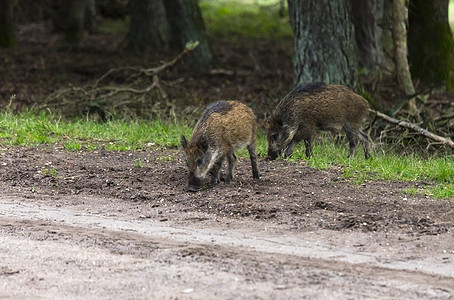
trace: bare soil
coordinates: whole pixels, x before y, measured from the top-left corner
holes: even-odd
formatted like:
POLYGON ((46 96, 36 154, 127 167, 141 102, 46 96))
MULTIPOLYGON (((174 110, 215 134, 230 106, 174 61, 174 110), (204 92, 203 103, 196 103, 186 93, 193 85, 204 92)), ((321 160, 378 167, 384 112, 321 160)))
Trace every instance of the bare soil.
MULTIPOLYGON (((303 299, 454 299, 454 210, 452 201, 404 194, 403 190, 411 186, 431 184, 427 182, 367 181, 359 185, 343 180, 341 168, 318 170, 308 167, 304 161, 293 162, 259 160, 261 179, 253 181, 250 162, 243 158, 238 161, 231 184, 221 184, 196 193, 186 192, 187 172, 179 150, 151 147, 142 151, 130 152, 92 151, 68 152, 59 144, 36 147, 0 147, 0 298, 13 299, 303 299)), ((57 37, 39 27, 23 28, 20 43, 26 46, 10 51, 1 50, 2 62, 0 92, 5 106, 11 93, 17 93, 17 110, 62 86, 86 83, 118 63, 118 54, 109 55, 84 45, 80 49, 63 51, 57 37), (38 38, 44 32, 47 39, 38 38)), ((243 70, 229 77, 206 75, 189 78, 180 89, 192 99, 228 98, 235 93, 242 101, 257 105, 263 95, 285 93, 291 84, 291 62, 285 45, 268 46, 257 43, 251 49, 235 49, 217 44, 221 65, 243 70), (260 62, 261 76, 251 61, 251 54, 260 62)), ((110 41, 98 40, 98 47, 108 47, 110 41)))
POLYGON ((3 287, 0 297, 28 298, 92 298, 227 299, 250 298, 268 299, 333 298, 368 299, 383 298, 430 299, 452 299, 454 295, 454 210, 451 201, 404 195, 401 190, 415 183, 372 181, 358 186, 343 180, 339 168, 322 171, 308 167, 304 162, 260 161, 261 180, 253 180, 249 161, 243 158, 238 162, 233 183, 220 185, 195 193, 186 192, 187 175, 181 152, 170 149, 150 149, 138 152, 68 152, 58 145, 35 148, 14 147, 2 150, 0 176, 0 237, 1 241, 0 283, 3 287), (137 168, 137 159, 144 164, 137 168))

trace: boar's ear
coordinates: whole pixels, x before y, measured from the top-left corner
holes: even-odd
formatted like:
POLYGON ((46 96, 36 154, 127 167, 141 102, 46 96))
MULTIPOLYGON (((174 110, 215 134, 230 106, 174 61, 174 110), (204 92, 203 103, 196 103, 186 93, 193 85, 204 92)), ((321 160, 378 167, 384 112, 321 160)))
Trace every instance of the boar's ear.
POLYGON ((182 147, 185 149, 187 148, 188 143, 184 135, 181 136, 181 141, 180 139, 182 147))

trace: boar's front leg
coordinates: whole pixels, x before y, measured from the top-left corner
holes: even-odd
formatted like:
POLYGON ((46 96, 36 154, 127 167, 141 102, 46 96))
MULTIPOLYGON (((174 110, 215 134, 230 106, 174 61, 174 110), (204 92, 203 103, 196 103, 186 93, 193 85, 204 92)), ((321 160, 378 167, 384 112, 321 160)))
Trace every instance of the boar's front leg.
POLYGON ((307 138, 305 138, 301 131, 301 128, 299 128, 295 135, 294 134, 293 138, 287 147, 284 154, 285 158, 291 157, 293 153, 294 149, 294 148, 300 141, 304 139, 306 142, 307 138))
POLYGON ((220 171, 222 163, 222 160, 219 160, 218 162, 214 164, 211 170, 210 169, 211 179, 210 184, 213 186, 220 182, 220 171))

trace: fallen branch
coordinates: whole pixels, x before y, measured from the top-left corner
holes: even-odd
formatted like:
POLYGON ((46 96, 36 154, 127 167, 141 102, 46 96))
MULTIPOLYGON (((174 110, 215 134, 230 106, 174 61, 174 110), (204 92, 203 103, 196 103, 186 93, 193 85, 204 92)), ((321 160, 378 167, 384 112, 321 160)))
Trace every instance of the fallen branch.
POLYGON ((149 76, 154 76, 160 73, 173 67, 178 63, 183 60, 186 56, 198 46, 199 42, 197 41, 194 42, 190 41, 185 46, 184 50, 180 53, 172 60, 168 62, 163 63, 163 64, 153 68, 137 68, 131 67, 115 68, 108 71, 103 75, 95 82, 94 87, 97 87, 101 81, 108 77, 112 73, 120 71, 133 71, 137 73, 132 77, 138 77, 142 75, 149 76))
POLYGON ((410 129, 430 139, 440 143, 444 145, 447 145, 454 149, 454 143, 451 139, 443 137, 440 136, 430 132, 429 131, 418 126, 414 124, 404 121, 396 119, 375 110, 369 109, 369 111, 373 113, 378 117, 384 120, 397 125, 403 127, 410 129))
POLYGON ((69 88, 57 91, 47 97, 40 108, 66 108, 73 111, 75 107, 82 107, 86 106, 91 107, 95 106, 104 111, 105 108, 114 107, 118 107, 117 103, 119 94, 127 94, 124 98, 129 99, 125 102, 120 98, 119 103, 131 105, 136 104, 141 105, 146 102, 144 97, 149 97, 148 94, 154 92, 159 100, 167 100, 167 95, 160 83, 166 83, 160 80, 159 74, 173 67, 182 61, 190 52, 196 48, 199 43, 199 41, 187 43, 183 51, 178 54, 175 58, 156 67, 151 68, 131 67, 116 68, 108 71, 99 78, 94 84, 81 87, 70 86, 69 88), (101 82, 113 74, 118 72, 132 73, 128 80, 134 79, 134 82, 128 84, 123 86, 111 86, 101 85, 101 82))

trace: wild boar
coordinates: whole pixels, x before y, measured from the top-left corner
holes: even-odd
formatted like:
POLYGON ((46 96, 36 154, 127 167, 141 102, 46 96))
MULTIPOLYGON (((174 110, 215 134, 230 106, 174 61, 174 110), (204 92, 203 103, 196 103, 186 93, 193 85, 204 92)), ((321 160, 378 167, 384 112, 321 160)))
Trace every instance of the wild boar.
POLYGON ((203 180, 209 172, 211 175, 211 186, 220 182, 220 168, 225 158, 227 158, 228 166, 228 170, 224 180, 226 184, 231 181, 233 174, 233 170, 236 159, 234 152, 246 146, 251 160, 253 179, 259 179, 256 151, 257 125, 256 116, 250 108, 239 102, 235 101, 223 101, 222 100, 211 104, 206 108, 198 122, 196 124, 189 142, 186 140, 185 135, 181 136, 181 144, 184 150, 189 174, 189 191, 199 191, 203 184, 203 180))
POLYGON ((367 101, 347 87, 340 85, 329 85, 319 82, 298 85, 278 103, 271 115, 266 115, 267 124, 268 158, 273 160, 283 152, 285 157, 291 156, 296 145, 303 140, 306 148, 306 157, 310 157, 312 154, 311 139, 318 131, 337 131, 344 130, 349 142, 349 158, 353 155, 359 140, 363 143, 366 160, 370 157, 368 137, 359 129, 368 115, 369 105, 367 101))

